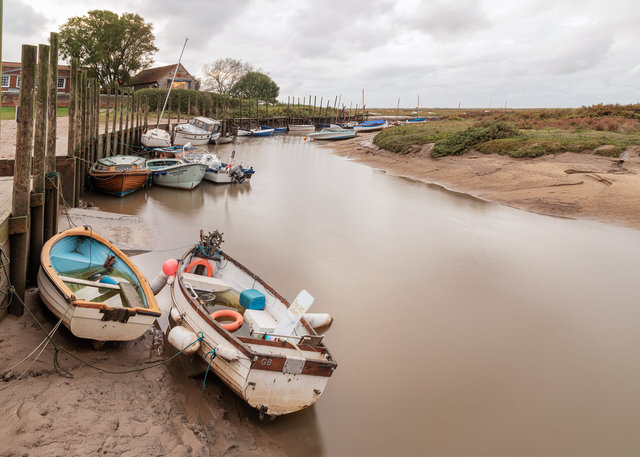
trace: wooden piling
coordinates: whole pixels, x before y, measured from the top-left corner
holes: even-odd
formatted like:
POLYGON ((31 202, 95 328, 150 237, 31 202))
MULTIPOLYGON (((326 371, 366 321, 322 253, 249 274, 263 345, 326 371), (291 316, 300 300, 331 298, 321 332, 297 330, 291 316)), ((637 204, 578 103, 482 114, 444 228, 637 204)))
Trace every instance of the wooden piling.
POLYGON ((43 241, 44 211, 45 169, 47 113, 49 50, 49 46, 40 43, 38 47, 38 59, 36 105, 36 114, 33 153, 33 171, 32 190, 30 198, 31 224, 29 249, 28 282, 33 285, 35 284, 39 265, 39 256, 42 249, 43 241))
POLYGON ((82 69, 80 77, 80 88, 78 92, 80 97, 79 103, 80 103, 79 117, 81 136, 78 152, 79 163, 77 168, 78 172, 78 179, 76 189, 76 194, 79 202, 81 196, 84 194, 84 186, 86 175, 87 146, 88 144, 88 131, 87 100, 88 96, 87 83, 87 71, 82 69))
MULTIPOLYGON (((75 156, 75 150, 76 124, 75 120, 77 93, 77 73, 79 62, 78 58, 74 57, 71 59, 70 80, 70 89, 68 113, 68 131, 67 154, 68 157, 75 156)), ((77 206, 77 201, 75 195, 75 188, 73 194, 73 199, 69 202, 72 207, 77 206)))
POLYGON ((124 133, 123 128, 124 101, 124 92, 122 89, 120 92, 120 103, 119 124, 117 146, 117 154, 123 154, 124 133))
POLYGON ((94 136, 96 144, 96 152, 91 164, 102 157, 103 151, 103 138, 100 138, 99 128, 100 126, 100 90, 97 78, 95 79, 94 96, 95 101, 94 108, 95 112, 94 125, 94 136))
POLYGON ((58 88, 57 84, 58 74, 58 34, 53 32, 50 34, 48 100, 47 105, 47 143, 45 159, 45 210, 43 234, 43 242, 45 242, 58 232, 58 209, 59 199, 58 190, 60 187, 59 180, 59 176, 56 170, 56 145, 57 123, 57 94, 58 88))
POLYGON ((104 156, 107 157, 110 155, 111 146, 110 145, 109 119, 110 111, 110 90, 111 89, 107 90, 106 105, 106 115, 104 131, 105 144, 104 149, 104 156))
MULTIPOLYGON (((15 294, 24 302, 27 274, 30 190, 31 159, 34 113, 33 114, 36 70, 36 46, 23 45, 21 61, 21 84, 19 96, 19 108, 17 118, 16 147, 12 203, 12 212, 9 223, 10 243, 10 280, 15 289, 15 294)), ((11 300, 9 308, 9 313, 17 315, 22 315, 24 311, 18 300, 11 300)))
POLYGON ((131 100, 130 91, 131 90, 127 89, 127 96, 125 105, 126 107, 124 132, 123 133, 123 150, 128 152, 128 148, 130 143, 130 138, 129 121, 131 109, 131 100))
POLYGON ((116 128, 117 124, 117 116, 119 108, 118 100, 119 86, 116 81, 114 92, 114 109, 113 116, 112 133, 111 137, 112 139, 112 143, 111 150, 109 156, 117 154, 117 132, 116 128))

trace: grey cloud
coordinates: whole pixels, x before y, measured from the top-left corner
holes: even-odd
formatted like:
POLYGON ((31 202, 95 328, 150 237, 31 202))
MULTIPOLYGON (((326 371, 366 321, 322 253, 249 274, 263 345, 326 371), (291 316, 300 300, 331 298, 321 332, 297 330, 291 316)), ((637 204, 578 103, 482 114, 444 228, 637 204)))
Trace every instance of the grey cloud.
POLYGON ((482 3, 474 0, 466 0, 453 2, 444 0, 431 0, 420 4, 415 10, 411 9, 410 14, 406 20, 407 26, 436 38, 450 38, 455 35, 461 35, 461 38, 471 31, 482 29, 490 25, 488 17, 482 8, 482 3))
POLYGON ((4 3, 4 15, 3 19, 4 27, 4 33, 8 35, 13 35, 21 37, 29 37, 33 35, 39 34, 42 30, 46 28, 49 21, 44 15, 36 11, 33 7, 18 0, 12 0, 4 3))

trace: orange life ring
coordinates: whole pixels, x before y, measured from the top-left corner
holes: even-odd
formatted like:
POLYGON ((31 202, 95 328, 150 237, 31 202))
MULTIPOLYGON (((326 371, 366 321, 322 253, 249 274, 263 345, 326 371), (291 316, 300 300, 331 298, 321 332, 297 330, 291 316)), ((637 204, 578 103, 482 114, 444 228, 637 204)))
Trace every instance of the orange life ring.
POLYGON ((205 259, 198 259, 193 261, 186 267, 184 271, 188 273, 192 270, 191 269, 196 267, 199 265, 203 265, 206 269, 208 278, 213 276, 213 267, 209 261, 205 259))
POLYGON ((229 331, 233 331, 239 328, 243 323, 243 316, 238 311, 226 309, 215 311, 209 315, 210 317, 215 320, 220 317, 227 317, 234 318, 235 321, 228 323, 219 323, 223 328, 229 331))

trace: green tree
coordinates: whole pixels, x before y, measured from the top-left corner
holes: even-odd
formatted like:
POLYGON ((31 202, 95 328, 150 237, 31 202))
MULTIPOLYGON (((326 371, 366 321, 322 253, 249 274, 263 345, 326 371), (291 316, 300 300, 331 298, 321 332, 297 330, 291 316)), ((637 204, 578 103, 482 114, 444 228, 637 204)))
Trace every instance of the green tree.
POLYGON ((268 101, 275 101, 275 100, 279 94, 279 86, 266 74, 255 71, 251 71, 244 75, 233 87, 231 93, 236 96, 243 96, 246 98, 251 98, 262 99, 268 101))
POLYGON ((86 16, 70 18, 60 29, 60 53, 63 58, 78 57, 82 66, 89 69, 91 77, 96 77, 101 86, 111 85, 116 81, 123 83, 128 82, 132 73, 150 66, 153 62, 151 55, 159 49, 155 46, 151 23, 145 23, 143 18, 137 14, 125 13, 119 16, 115 13, 105 10, 93 10, 88 12, 86 16))

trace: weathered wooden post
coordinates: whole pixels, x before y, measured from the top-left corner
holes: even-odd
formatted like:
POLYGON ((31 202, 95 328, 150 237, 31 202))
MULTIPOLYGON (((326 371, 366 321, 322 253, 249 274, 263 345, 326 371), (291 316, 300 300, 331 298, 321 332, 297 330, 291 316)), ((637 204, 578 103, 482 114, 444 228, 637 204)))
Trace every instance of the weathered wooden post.
MULTIPOLYGON (((12 213, 10 219, 10 280, 15 289, 15 294, 24 302, 27 274, 28 248, 31 158, 34 114, 33 113, 36 70, 36 46, 23 45, 21 61, 21 83, 19 99, 19 109, 17 119, 16 144, 16 151, 14 165, 14 176, 12 202, 12 213)), ((9 313, 22 316, 24 309, 18 301, 12 300, 9 307, 9 313)))
MULTIPOLYGON (((75 156, 75 149, 77 132, 76 129, 76 122, 77 86, 78 66, 80 61, 75 57, 71 59, 70 72, 70 90, 68 112, 68 131, 67 152, 67 156, 71 157, 75 156)), ((73 207, 77 206, 75 187, 77 187, 77 172, 73 178, 74 180, 73 200, 69 202, 73 207)), ((76 158, 75 168, 77 170, 78 166, 77 160, 76 158)))
POLYGON ((33 150, 33 173, 32 190, 30 198, 31 223, 29 256, 28 279, 29 284, 35 284, 39 265, 39 258, 43 243, 45 175, 45 166, 47 115, 47 97, 49 54, 49 46, 40 43, 38 50, 38 63, 36 105, 36 115, 33 150))
POLYGON ((80 140, 79 147, 77 151, 79 160, 77 168, 78 173, 77 174, 78 179, 76 189, 76 194, 78 202, 80 201, 80 197, 84 194, 84 188, 86 173, 87 139, 88 126, 87 117, 87 71, 82 69, 79 79, 80 87, 78 91, 80 108, 79 108, 80 140))
POLYGON ((107 158, 110 154, 111 147, 110 143, 111 137, 110 139, 109 125, 110 103, 110 89, 107 90, 106 105, 106 115, 104 131, 104 152, 103 156, 107 158))
POLYGON ((59 174, 56 171, 56 144, 57 122, 57 92, 58 88, 57 84, 58 74, 58 34, 53 32, 50 35, 49 70, 48 97, 47 108, 47 144, 45 158, 45 175, 46 179, 45 184, 45 206, 43 242, 45 242, 58 232, 58 209, 59 199, 58 190, 60 186, 59 174))
POLYGON ((112 136, 111 134, 112 144, 111 151, 109 156, 117 154, 117 133, 116 129, 117 123, 117 116, 119 107, 118 104, 119 96, 118 98, 119 87, 118 82, 115 82, 114 97, 114 110, 113 115, 112 136))
POLYGON ((118 143, 117 154, 122 154, 123 152, 124 135, 123 126, 124 102, 124 90, 121 90, 120 97, 120 107, 119 120, 118 143))

